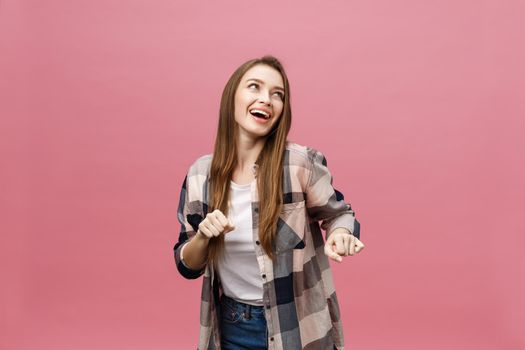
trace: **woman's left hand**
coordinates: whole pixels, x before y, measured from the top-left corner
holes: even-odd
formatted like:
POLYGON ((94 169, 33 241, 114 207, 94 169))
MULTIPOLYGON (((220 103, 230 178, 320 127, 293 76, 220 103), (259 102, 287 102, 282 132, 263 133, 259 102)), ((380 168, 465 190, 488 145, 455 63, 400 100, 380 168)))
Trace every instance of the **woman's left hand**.
POLYGON ((339 229, 335 229, 329 236, 325 244, 324 249, 325 254, 330 258, 338 262, 342 262, 342 256, 353 255, 360 252, 365 246, 361 241, 351 234, 346 229, 342 229, 339 232, 339 229))

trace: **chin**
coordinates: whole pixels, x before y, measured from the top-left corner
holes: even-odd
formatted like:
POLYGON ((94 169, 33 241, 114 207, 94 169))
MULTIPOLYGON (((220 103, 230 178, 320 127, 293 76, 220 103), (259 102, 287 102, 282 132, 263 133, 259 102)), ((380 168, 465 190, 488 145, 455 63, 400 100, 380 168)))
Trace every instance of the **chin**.
POLYGON ((246 130, 248 134, 254 138, 258 138, 257 139, 266 137, 269 133, 269 130, 265 131, 257 130, 246 130))

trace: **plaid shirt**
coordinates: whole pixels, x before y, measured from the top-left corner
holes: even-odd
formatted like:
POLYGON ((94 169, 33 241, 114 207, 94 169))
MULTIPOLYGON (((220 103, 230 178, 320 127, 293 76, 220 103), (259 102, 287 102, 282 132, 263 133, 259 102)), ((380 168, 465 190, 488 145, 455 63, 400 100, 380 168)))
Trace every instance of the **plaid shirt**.
MULTIPOLYGON (((263 250, 258 237, 258 196, 256 180, 251 184, 254 250, 263 280, 263 293, 268 331, 268 349, 296 350, 345 349, 339 307, 328 258, 324 253, 324 242, 321 229, 327 231, 327 237, 335 228, 344 227, 359 239, 360 226, 350 205, 344 202, 343 194, 332 187, 332 177, 323 154, 317 150, 288 141, 285 153, 283 173, 283 208, 278 221, 276 238, 274 247, 275 261, 271 261, 263 250)), ((182 185, 178 213, 181 229, 178 242, 174 245, 174 255, 177 268, 181 275, 191 280, 203 276, 201 299, 199 350, 220 349, 220 334, 218 312, 219 298, 222 291, 218 274, 209 265, 198 271, 189 268, 181 259, 181 249, 197 232, 199 223, 205 218, 208 211, 209 173, 212 155, 208 154, 199 158, 191 165, 182 185)), ((257 177, 257 164, 253 170, 257 177)))

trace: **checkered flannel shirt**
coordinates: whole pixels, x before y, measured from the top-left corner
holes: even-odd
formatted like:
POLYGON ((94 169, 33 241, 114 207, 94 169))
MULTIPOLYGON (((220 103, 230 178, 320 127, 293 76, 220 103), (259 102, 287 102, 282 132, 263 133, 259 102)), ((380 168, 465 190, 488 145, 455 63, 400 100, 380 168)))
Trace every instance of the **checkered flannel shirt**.
MULTIPOLYGON (((258 196, 256 180, 251 184, 254 250, 263 280, 263 297, 268 330, 268 349, 299 350, 344 349, 344 339, 339 307, 328 259, 324 252, 324 240, 321 229, 327 232, 326 238, 337 227, 347 228, 355 237, 359 238, 360 226, 350 205, 344 201, 344 196, 332 186, 332 176, 328 168, 325 156, 318 150, 289 141, 286 146, 283 173, 283 209, 279 217, 274 247, 275 261, 270 260, 260 245, 258 234, 258 196)), ((181 226, 178 242, 174 245, 174 256, 177 269, 184 278, 193 279, 203 276, 200 310, 200 332, 198 350, 220 349, 220 336, 218 308, 222 289, 218 274, 208 264, 201 270, 194 270, 188 267, 181 258, 181 247, 195 236, 201 222, 208 212, 209 174, 212 155, 208 154, 200 157, 191 165, 182 185, 177 215, 181 226)), ((257 164, 253 170, 257 177, 257 164)))

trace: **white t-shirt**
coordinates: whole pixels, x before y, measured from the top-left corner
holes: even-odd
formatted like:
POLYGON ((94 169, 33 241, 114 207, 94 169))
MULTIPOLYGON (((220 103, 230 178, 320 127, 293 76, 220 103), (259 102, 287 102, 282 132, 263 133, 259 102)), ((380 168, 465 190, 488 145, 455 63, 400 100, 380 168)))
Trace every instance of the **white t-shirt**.
MULTIPOLYGON (((256 258, 253 239, 253 223, 252 216, 251 183, 243 185, 236 184, 231 180, 230 193, 230 199, 231 205, 229 211, 229 217, 235 226, 235 229, 225 234, 225 242, 224 253, 218 261, 217 267, 221 282, 224 294, 229 297, 241 302, 253 305, 264 305, 263 300, 263 281, 256 258)), ((183 261, 183 255, 184 245, 181 250, 181 258, 183 261)))
POLYGON ((252 211, 251 184, 240 185, 231 181, 230 192, 230 200, 231 204, 229 212, 229 217, 235 226, 235 229, 225 234, 225 248, 224 253, 219 260, 217 266, 221 281, 224 294, 238 301, 249 304, 256 305, 263 305, 263 281, 257 261, 254 248, 252 211))

